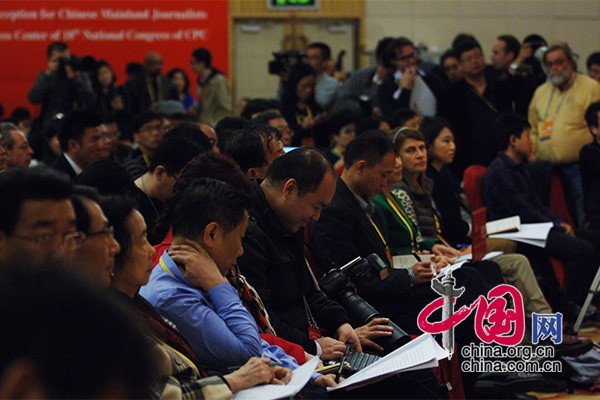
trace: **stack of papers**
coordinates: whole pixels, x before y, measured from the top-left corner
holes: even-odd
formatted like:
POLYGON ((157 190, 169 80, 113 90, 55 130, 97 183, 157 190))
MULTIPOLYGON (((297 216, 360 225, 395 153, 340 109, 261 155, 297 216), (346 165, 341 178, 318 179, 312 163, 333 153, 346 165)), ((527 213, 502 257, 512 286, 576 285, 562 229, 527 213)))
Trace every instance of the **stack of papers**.
POLYGON ((519 231, 514 232, 489 235, 490 238, 501 238, 521 242, 540 247, 545 248, 548 234, 550 230, 553 226, 553 222, 547 222, 545 223, 521 224, 521 227, 519 231))
MULTIPOLYGON (((441 347, 430 334, 424 334, 415 339, 341 382, 337 387, 326 389, 330 391, 344 389, 349 390, 368 385, 398 373, 423 369, 437 367, 440 360, 448 357, 448 352, 441 347)), ((288 385, 276 385, 270 384, 257 386, 234 393, 233 400, 251 399, 264 400, 274 400, 294 396, 307 384, 318 364, 319 358, 315 357, 310 360, 292 372, 292 377, 288 385)))
POLYGON ((233 397, 234 400, 250 399, 263 400, 272 400, 293 397, 305 386, 311 377, 317 366, 319 361, 319 357, 314 357, 301 366, 294 370, 290 381, 287 385, 281 385, 269 384, 257 386, 236 392, 233 397))
POLYGON ((373 383, 399 373, 404 372, 436 367, 438 366, 438 361, 448 357, 448 352, 441 347, 430 334, 424 334, 363 369, 346 379, 337 386, 333 388, 327 388, 328 392, 343 389, 351 390, 360 387, 373 383))

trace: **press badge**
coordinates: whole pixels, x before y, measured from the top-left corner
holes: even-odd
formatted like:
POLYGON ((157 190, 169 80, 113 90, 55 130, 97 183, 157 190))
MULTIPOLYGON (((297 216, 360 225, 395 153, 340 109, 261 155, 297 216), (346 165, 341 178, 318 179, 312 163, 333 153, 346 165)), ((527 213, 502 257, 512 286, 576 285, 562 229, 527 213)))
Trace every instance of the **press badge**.
POLYGON ((550 139, 552 135, 553 127, 553 121, 547 121, 543 122, 542 128, 539 134, 539 140, 542 141, 550 139))

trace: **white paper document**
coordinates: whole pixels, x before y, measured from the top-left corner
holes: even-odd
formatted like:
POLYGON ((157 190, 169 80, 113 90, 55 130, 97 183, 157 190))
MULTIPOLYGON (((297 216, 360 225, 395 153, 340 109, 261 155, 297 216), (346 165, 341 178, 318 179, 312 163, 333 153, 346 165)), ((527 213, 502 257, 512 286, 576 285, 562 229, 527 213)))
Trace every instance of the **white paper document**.
POLYGON ((553 222, 547 222, 543 223, 521 224, 521 230, 515 232, 490 235, 489 238, 499 238, 508 239, 533 245, 544 248, 546 244, 547 237, 550 230, 553 226, 553 222))
POLYGON ((259 400, 274 400, 293 396, 299 392, 307 383, 311 377, 317 366, 319 361, 319 357, 315 357, 293 371, 291 381, 286 385, 282 385, 268 384, 242 390, 233 395, 233 399, 238 400, 254 399, 259 400))
MULTIPOLYGON (((487 260, 501 255, 504 253, 501 251, 494 251, 486 254, 483 258, 483 260, 487 260)), ((460 262, 461 261, 470 261, 472 258, 472 254, 466 254, 461 256, 456 259, 456 263, 460 262)))
POLYGON ((435 340, 430 334, 424 334, 363 369, 341 382, 337 387, 331 388, 327 388, 328 392, 345 388, 350 389, 360 387, 401 372, 430 368, 438 366, 438 360, 448 357, 448 353, 435 340))
MULTIPOLYGON (((393 269, 406 269, 410 268, 420 261, 412 254, 407 255, 399 255, 393 256, 393 269)), ((428 261, 436 255, 434 254, 418 254, 421 261, 428 261)))

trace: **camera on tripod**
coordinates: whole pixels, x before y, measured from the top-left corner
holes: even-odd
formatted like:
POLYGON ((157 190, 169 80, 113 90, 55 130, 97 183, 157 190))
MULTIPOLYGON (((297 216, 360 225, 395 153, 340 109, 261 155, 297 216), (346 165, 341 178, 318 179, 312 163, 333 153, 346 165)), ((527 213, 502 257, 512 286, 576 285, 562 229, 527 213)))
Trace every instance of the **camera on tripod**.
MULTIPOLYGON (((367 279, 370 275, 388 267, 378 255, 374 253, 364 258, 358 257, 346 264, 340 268, 333 268, 321 278, 319 285, 321 289, 329 298, 338 302, 344 307, 355 326, 361 326, 366 324, 375 318, 381 317, 378 311, 366 301, 356 293, 356 288, 350 280, 363 279, 367 279)), ((405 344, 411 340, 410 336, 394 323, 390 320, 387 324, 393 328, 392 336, 384 337, 373 340, 384 348, 383 354, 387 354, 405 344)))

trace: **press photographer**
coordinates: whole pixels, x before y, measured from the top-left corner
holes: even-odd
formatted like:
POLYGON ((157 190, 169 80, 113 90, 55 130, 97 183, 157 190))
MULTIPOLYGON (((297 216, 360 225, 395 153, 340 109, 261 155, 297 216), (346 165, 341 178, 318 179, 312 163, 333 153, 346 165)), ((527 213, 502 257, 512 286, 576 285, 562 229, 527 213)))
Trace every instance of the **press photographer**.
POLYGON ((33 104, 41 104, 41 110, 38 124, 35 129, 43 134, 50 124, 53 116, 59 113, 65 114, 76 107, 93 109, 98 99, 92 89, 88 75, 82 71, 89 71, 85 68, 94 67, 96 63, 88 57, 79 58, 73 56, 67 44, 63 42, 52 42, 48 47, 46 52, 47 60, 46 69, 39 73, 33 85, 28 94, 28 100, 33 104))

